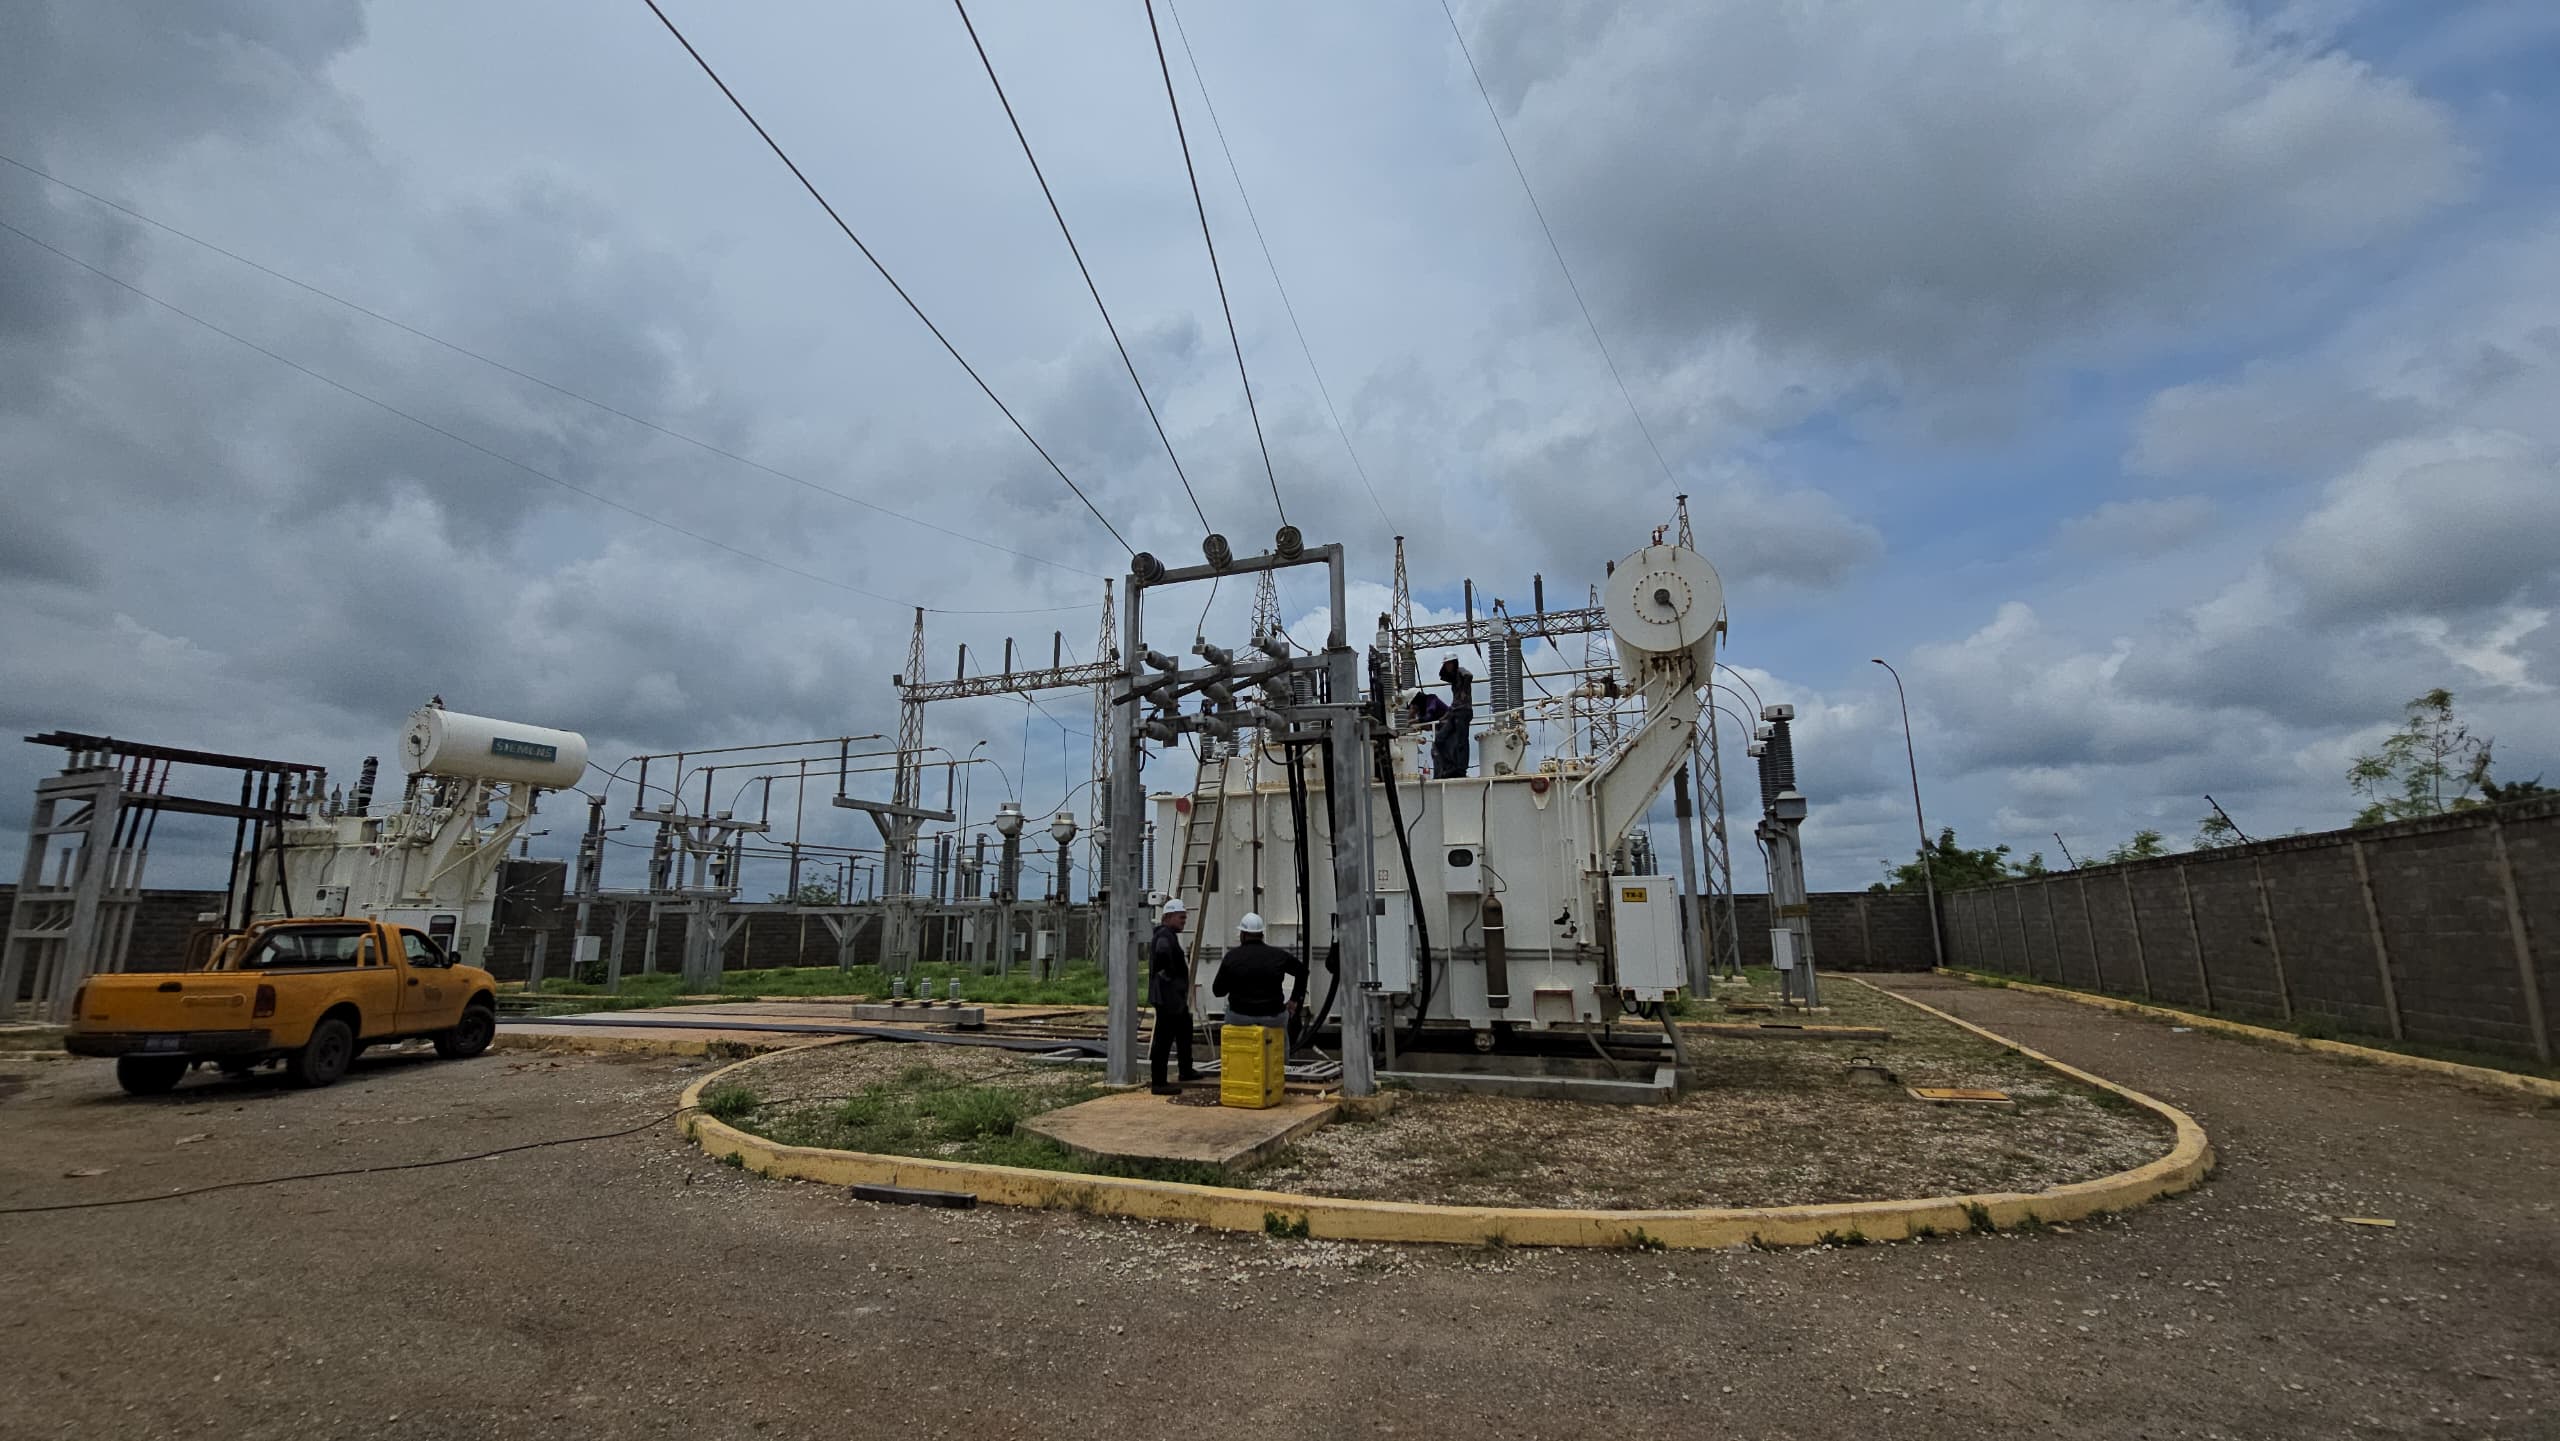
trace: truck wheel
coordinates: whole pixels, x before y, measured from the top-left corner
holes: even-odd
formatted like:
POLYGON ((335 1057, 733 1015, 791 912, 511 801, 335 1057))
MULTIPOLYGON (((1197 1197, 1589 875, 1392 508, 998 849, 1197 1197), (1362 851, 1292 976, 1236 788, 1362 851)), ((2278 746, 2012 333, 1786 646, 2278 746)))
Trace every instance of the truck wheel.
POLYGON ((466 1008, 456 1026, 433 1036, 434 1044, 439 1056, 449 1059, 464 1059, 479 1055, 489 1047, 494 1037, 496 1018, 494 1011, 487 1006, 473 1005, 466 1008))
POLYGON ((339 1017, 327 1017, 317 1023, 303 1048, 287 1059, 287 1076, 294 1085, 305 1087, 321 1087, 334 1083, 343 1076, 354 1056, 355 1038, 351 1027, 339 1017))
POLYGON ((182 1058, 129 1055, 118 1058, 116 1068, 117 1081, 127 1093, 139 1096, 165 1094, 173 1090, 188 1070, 190 1062, 182 1058))

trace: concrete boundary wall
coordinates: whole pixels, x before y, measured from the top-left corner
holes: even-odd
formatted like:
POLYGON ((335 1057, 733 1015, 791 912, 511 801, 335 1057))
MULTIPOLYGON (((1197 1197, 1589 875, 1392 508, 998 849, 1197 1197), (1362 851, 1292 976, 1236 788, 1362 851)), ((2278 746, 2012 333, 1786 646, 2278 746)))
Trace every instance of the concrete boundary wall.
POLYGON ((2457 1046, 2551 1061, 2560 1045, 2550 1002, 2560 999, 2560 798, 2546 798, 2428 818, 2073 871, 1943 896, 1947 963, 2157 1004, 2403 1041, 2457 1046))
MULTIPOLYGON (((1822 892, 1810 897, 1816 962, 1825 971, 1925 972, 1938 962, 1929 942, 1925 897, 1902 893, 1822 892)), ((814 917, 765 912, 742 924, 723 949, 724 970, 834 965, 837 947, 822 921, 814 917)), ((179 969, 199 914, 221 910, 223 892, 167 889, 144 891, 128 965, 135 970, 179 969)), ((670 904, 662 918, 654 966, 644 957, 646 908, 635 904, 625 937, 625 973, 681 970, 685 922, 681 908, 670 904)), ((1745 964, 1765 966, 1771 961, 1767 896, 1747 893, 1736 898, 1736 916, 1745 964)), ((483 964, 502 980, 522 980, 528 973, 532 931, 512 928, 493 936, 483 964)), ((566 906, 548 925, 546 976, 565 977, 573 954, 573 911, 566 906)), ((1069 909, 1068 957, 1089 957, 1097 918, 1088 902, 1069 909)), ((943 962, 947 942, 956 947, 959 931, 928 919, 921 928, 922 958, 928 965, 943 962)), ((875 919, 864 925, 854 945, 855 964, 879 964, 882 926, 875 919)), ((605 951, 612 943, 613 907, 601 903, 594 908, 587 930, 605 951)), ((1051 913, 1027 904, 1017 915, 1023 929, 1045 922, 1051 913)), ((0 915, 4 915, 14 888, 0 884, 0 915)))

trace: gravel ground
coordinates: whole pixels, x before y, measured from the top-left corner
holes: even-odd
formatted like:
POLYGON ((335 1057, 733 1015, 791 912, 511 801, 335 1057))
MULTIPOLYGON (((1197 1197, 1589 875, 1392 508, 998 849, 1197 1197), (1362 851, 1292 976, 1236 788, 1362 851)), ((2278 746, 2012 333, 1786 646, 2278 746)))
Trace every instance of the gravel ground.
POLYGON ((1796 1204, 2045 1188, 2113 1173, 2157 1158, 2174 1140, 2170 1126, 2153 1114, 1844 979, 1826 991, 1833 1013, 1812 1019, 1821 1024, 1887 1027, 1890 1042, 1690 1038, 1695 1087, 1675 1105, 1620 1108, 1501 1098, 1414 1094, 1381 1122, 1327 1127, 1249 1179, 1257 1186, 1370 1199, 1617 1209, 1796 1204), (1936 1105, 1915 1100, 1901 1087, 1855 1084, 1845 1068, 1856 1057, 1872 1058, 1911 1085, 1998 1089, 2014 1097, 2014 1107, 1936 1105))
MULTIPOLYGON (((2165 1152, 2174 1135, 2158 1117, 1859 985, 1834 984, 1826 1024, 1887 1026, 1892 1041, 1691 1039, 1698 1086, 1676 1105, 1628 1107, 1413 1093, 1382 1121, 1329 1126, 1237 1183, 1323 1195, 1464 1204, 1639 1208, 1779 1204, 2040 1189, 2139 1166, 2165 1152), (1854 1057, 1873 1057, 1912 1084, 2003 1089, 2017 1101, 2011 1108, 1919 1103, 1900 1088, 1852 1083, 1845 1069, 1854 1057)), ((992 1049, 860 1044, 808 1048, 761 1061, 743 1080, 765 1103, 741 1124, 756 1132, 798 1140, 792 1119, 925 1063, 964 1081, 1054 1097, 1099 1074, 992 1049)))
MULTIPOLYGON (((1156 1436, 1218 1428, 1288 1436, 1625 1434, 1973 1438, 1999 1430, 2060 1437, 2551 1437, 2560 1387, 2560 1112, 2421 1079, 1932 978, 1892 979, 1971 1019, 2188 1108, 2213 1134, 2223 1169, 2201 1193, 2065 1233, 1778 1253, 1649 1254, 1354 1247, 994 1209, 956 1213, 873 1207, 822 1187, 764 1180, 702 1160, 665 1123, 624 1138, 461 1165, 235 1190, 157 1205, 0 1217, 0 1436, 445 1437, 1156 1436), (2339 1225, 2336 1215, 2389 1216, 2396 1230, 2339 1225), (1259 1358, 1254 1387, 1233 1384, 1239 1358, 1259 1358)), ((457 1064, 370 1057, 337 1089, 194 1082, 166 1100, 123 1098, 104 1063, 0 1059, 0 1207, 135 1195, 188 1184, 428 1157, 643 1124, 668 1109, 699 1063, 493 1056, 457 1064)))

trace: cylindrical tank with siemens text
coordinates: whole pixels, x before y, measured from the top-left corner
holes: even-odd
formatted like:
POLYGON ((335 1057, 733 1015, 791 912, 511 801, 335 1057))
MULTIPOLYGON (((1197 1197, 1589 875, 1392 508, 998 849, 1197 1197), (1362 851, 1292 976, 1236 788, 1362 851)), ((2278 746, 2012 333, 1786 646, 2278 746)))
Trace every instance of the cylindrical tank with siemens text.
POLYGON ((413 713, 404 731, 401 752, 405 769, 412 773, 524 783, 550 789, 568 788, 579 780, 587 766, 588 746, 579 733, 452 711, 430 706, 413 713))

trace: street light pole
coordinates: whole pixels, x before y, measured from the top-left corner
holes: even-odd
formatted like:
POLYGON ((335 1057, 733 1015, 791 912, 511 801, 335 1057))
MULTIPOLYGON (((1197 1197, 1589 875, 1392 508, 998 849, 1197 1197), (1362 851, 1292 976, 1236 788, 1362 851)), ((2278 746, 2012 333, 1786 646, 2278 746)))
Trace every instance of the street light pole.
POLYGON ((1934 962, 1941 969, 1945 964, 1930 855, 1931 844, 1923 812, 1906 693, 1898 671, 1882 658, 1872 658, 1872 662, 1886 668, 1895 681, 1906 742, 1906 757, 1909 768, 1920 847, 1920 855, 1930 923, 1934 962))

